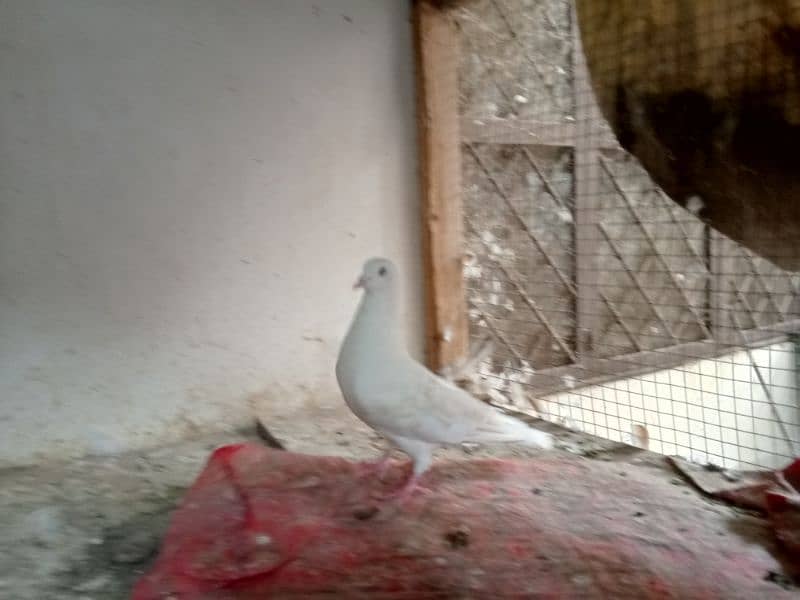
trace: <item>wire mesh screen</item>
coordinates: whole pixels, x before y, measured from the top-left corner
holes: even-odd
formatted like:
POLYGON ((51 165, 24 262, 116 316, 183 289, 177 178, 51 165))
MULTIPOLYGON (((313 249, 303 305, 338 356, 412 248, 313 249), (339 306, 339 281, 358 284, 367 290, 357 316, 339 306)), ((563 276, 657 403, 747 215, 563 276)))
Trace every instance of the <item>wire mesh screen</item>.
MULTIPOLYGON (((658 83, 684 78, 679 99, 638 110, 630 96, 620 105, 630 68, 640 50, 633 43, 655 27, 631 2, 573 2, 566 0, 471 0, 449 3, 448 14, 456 23, 460 44, 459 103, 466 259, 464 273, 472 345, 493 339, 493 352, 482 361, 472 390, 488 398, 592 434, 727 467, 780 467, 800 449, 800 406, 797 381, 798 277, 711 227, 704 195, 676 193, 692 186, 669 184, 672 197, 650 177, 659 171, 662 154, 642 152, 643 161, 624 149, 647 144, 647 115, 667 116, 665 139, 672 140, 665 160, 708 161, 710 174, 718 168, 705 158, 715 152, 704 146, 735 140, 741 127, 708 110, 717 135, 680 138, 681 131, 696 131, 693 90, 719 84, 686 74, 698 62, 713 71, 724 53, 708 44, 732 44, 728 52, 740 52, 726 28, 761 27, 766 17, 800 24, 800 8, 772 2, 775 13, 760 13, 747 2, 705 2, 691 15, 680 12, 680 2, 656 2, 652 18, 673 19, 673 35, 653 36, 653 46, 644 49, 655 66, 645 75, 658 83), (614 127, 602 116, 597 85, 615 81, 614 127), (632 12, 630 28, 608 6, 632 12), (590 78, 584 46, 594 51, 590 78)), ((750 105, 771 92, 786 111, 800 112, 791 102, 796 73, 781 87, 766 85, 748 90, 750 105)), ((767 74, 775 68, 762 52, 762 62, 751 60, 746 68, 767 74)), ((795 241, 775 231, 771 247, 786 250, 795 241)), ((773 188, 785 182, 771 170, 773 188)))

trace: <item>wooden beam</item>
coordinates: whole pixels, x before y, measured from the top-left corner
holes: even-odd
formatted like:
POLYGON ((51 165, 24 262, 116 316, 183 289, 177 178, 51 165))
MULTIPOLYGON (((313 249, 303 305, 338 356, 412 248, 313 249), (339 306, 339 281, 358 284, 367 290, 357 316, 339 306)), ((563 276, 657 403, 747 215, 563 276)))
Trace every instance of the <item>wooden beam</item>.
MULTIPOLYGON (((539 146, 574 147, 577 143, 577 127, 575 122, 568 121, 560 122, 549 122, 521 119, 477 118, 461 117, 461 131, 463 140, 472 143, 482 143, 539 146)), ((598 129, 596 144, 605 149, 622 149, 608 128, 598 129)))
POLYGON ((422 221, 426 306, 426 353, 429 367, 437 371, 461 361, 468 355, 468 324, 462 264, 463 254, 461 164, 458 73, 459 67, 458 33, 454 22, 445 10, 439 9, 432 0, 417 0, 414 5, 415 39, 417 66, 418 120, 420 146, 422 197, 422 221))
POLYGON ((562 123, 512 119, 484 118, 479 119, 466 117, 461 117, 461 130, 464 141, 475 143, 480 143, 553 146, 558 147, 570 147, 576 145, 575 124, 571 122, 562 123))
POLYGON ((747 349, 753 350, 788 341, 800 331, 800 318, 761 328, 751 329, 743 332, 737 343, 721 343, 715 340, 704 340, 682 343, 652 350, 624 354, 609 358, 588 358, 579 364, 560 366, 536 371, 525 386, 525 390, 533 397, 540 397, 559 392, 572 391, 576 393, 582 388, 656 372, 683 368, 690 362, 719 358, 747 349))
POLYGON ((600 173, 598 160, 600 141, 607 138, 598 124, 604 122, 597 107, 585 59, 575 6, 572 5, 573 50, 572 55, 576 143, 574 149, 575 227, 575 260, 577 297, 575 302, 576 322, 576 344, 579 363, 592 356, 595 344, 602 345, 601 341, 592 339, 601 329, 600 317, 603 313, 604 306, 598 292, 598 273, 595 262, 599 247, 602 242, 598 235, 601 218, 601 202, 600 173))

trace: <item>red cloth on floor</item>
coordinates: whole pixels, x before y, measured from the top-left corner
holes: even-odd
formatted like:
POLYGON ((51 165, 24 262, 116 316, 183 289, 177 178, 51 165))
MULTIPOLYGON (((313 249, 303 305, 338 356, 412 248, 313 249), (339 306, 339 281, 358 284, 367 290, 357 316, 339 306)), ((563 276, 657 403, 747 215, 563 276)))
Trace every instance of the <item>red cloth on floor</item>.
POLYGON ((742 508, 764 512, 771 523, 775 536, 787 552, 787 559, 795 571, 800 571, 800 459, 797 459, 784 469, 776 471, 748 471, 740 473, 734 473, 735 477, 726 476, 724 470, 696 464, 677 457, 670 457, 666 460, 703 493, 742 508))
MULTIPOLYGON (((423 484, 434 492, 415 495, 403 506, 370 502, 368 494, 400 484, 406 466, 395 465, 385 483, 356 479, 356 464, 339 458, 308 456, 245 444, 218 449, 175 513, 155 565, 136 585, 132 600, 194 599, 329 598, 791 598, 796 596, 764 578, 778 567, 770 548, 740 536, 721 515, 684 486, 676 486, 655 469, 579 459, 440 461, 426 476, 423 484)), ((770 539, 765 525, 764 544, 770 539)))
POLYGON ((797 459, 785 469, 772 473, 765 473, 763 483, 743 486, 735 490, 727 490, 719 495, 720 498, 739 506, 763 510, 767 514, 777 538, 791 554, 796 565, 800 568, 800 459, 797 459))

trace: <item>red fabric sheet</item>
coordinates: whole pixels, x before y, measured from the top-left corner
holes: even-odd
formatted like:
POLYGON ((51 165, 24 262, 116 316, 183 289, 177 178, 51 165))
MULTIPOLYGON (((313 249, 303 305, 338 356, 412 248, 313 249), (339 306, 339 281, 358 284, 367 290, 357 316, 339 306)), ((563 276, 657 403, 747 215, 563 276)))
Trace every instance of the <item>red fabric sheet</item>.
POLYGON ((747 484, 734 489, 720 491, 716 496, 738 506, 760 510, 766 513, 777 538, 783 545, 796 565, 800 565, 800 458, 781 471, 759 473, 760 482, 751 485, 747 484))
POLYGON ((788 561, 795 572, 800 571, 800 459, 796 459, 786 468, 776 471, 758 471, 734 472, 735 477, 726 476, 721 469, 698 465, 677 457, 670 457, 666 460, 682 475, 702 492, 707 495, 745 509, 758 511, 764 513, 771 524, 775 537, 782 545, 788 561))
POLYGON ((384 482, 356 479, 356 463, 337 458, 308 456, 245 444, 218 448, 174 515, 157 561, 134 589, 132 600, 298 598, 708 598, 797 598, 795 594, 765 579, 780 567, 773 556, 768 527, 745 535, 687 487, 674 485, 653 469, 581 459, 548 458, 537 461, 481 460, 437 463, 423 482, 433 493, 417 494, 402 507, 370 501, 370 494, 397 486, 405 475, 405 465, 395 464, 384 482))

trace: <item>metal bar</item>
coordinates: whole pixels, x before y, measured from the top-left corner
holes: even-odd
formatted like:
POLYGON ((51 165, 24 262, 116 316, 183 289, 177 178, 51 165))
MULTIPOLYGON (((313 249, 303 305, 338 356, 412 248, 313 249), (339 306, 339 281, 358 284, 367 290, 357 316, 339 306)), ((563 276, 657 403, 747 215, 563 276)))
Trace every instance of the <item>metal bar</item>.
POLYGON ((531 66, 536 73, 541 82, 549 92, 551 99, 556 99, 554 84, 548 83, 547 79, 539 66, 529 55, 526 48, 521 44, 517 35, 513 28, 509 19, 497 0, 491 0, 500 17, 511 36, 511 42, 517 47, 524 58, 531 66))
POLYGON ((751 272, 754 276, 755 280, 759 283, 766 296, 767 301, 780 315, 785 316, 780 312, 780 308, 774 300, 772 296, 772 292, 768 289, 757 267, 752 255, 753 254, 746 249, 742 249, 742 253, 745 257, 750 267, 751 272))
MULTIPOLYGON (((495 77, 495 65, 491 64, 487 65, 485 62, 481 61, 481 65, 485 67, 485 72, 486 76, 492 83, 507 103, 513 108, 514 104, 511 98, 506 92, 495 77)), ((461 39, 466 41, 472 51, 479 55, 472 42, 472 39, 468 36, 464 35, 460 24, 457 20, 453 20, 454 23, 459 32, 459 36, 461 39)))
POLYGON ((496 191, 528 237, 545 259, 547 263, 556 274, 561 282, 573 296, 577 293, 575 287, 569 279, 563 272, 554 262, 548 253, 533 233, 528 227, 524 220, 495 179, 491 174, 480 158, 477 152, 471 144, 467 143, 466 147, 472 155, 474 159, 487 178, 492 184, 496 191))
POLYGON ((492 322, 491 318, 473 302, 469 301, 470 307, 477 312, 481 319, 483 319, 493 336, 497 338, 509 351, 520 364, 526 362, 525 360, 513 346, 504 335, 492 322))
POLYGON ((642 285, 636 273, 630 269, 620 253, 616 244, 606 229, 603 223, 597 223, 597 227, 599 228, 616 257, 622 265, 629 277, 634 283, 637 289, 645 300, 665 331, 676 343, 679 339, 674 335, 661 313, 657 310, 655 301, 651 298, 642 285))
MULTIPOLYGON (((749 302, 744 295, 744 294, 733 281, 729 281, 729 285, 732 290, 734 295, 741 303, 745 308, 750 319, 754 327, 759 327, 759 324, 755 317, 755 312, 749 302)), ((735 308, 734 307, 731 311, 732 316, 735 312, 735 308)), ((740 326, 737 322, 736 329, 740 329, 740 326)))
POLYGON ((733 343, 733 338, 728 331, 728 319, 725 307, 730 304, 723 274, 726 270, 731 261, 724 251, 730 241, 712 228, 709 232, 708 245, 708 260, 710 276, 709 310, 712 330, 715 340, 726 343, 733 343))
POLYGON ((788 315, 791 308, 793 302, 797 299, 798 293, 798 284, 796 278, 797 276, 793 274, 787 274, 787 279, 791 288, 791 295, 787 294, 787 298, 785 302, 784 301, 785 306, 784 310, 782 314, 788 315))
POLYGON ((757 305, 754 306, 748 302, 749 311, 751 311, 750 316, 753 322, 754 326, 760 326, 755 316, 767 317, 767 313, 771 313, 778 316, 779 321, 783 315, 779 312, 779 308, 773 304, 774 310, 765 309, 764 302, 770 303, 770 300, 766 299, 763 294, 753 290, 755 281, 758 281, 758 277, 752 272, 745 276, 745 283, 741 286, 742 290, 742 294, 747 293, 757 294, 759 297, 756 299, 757 305))
POLYGON ((626 335, 635 347, 637 351, 642 351, 642 348, 639 342, 627 326, 619 313, 604 293, 598 290, 599 295, 619 326, 621 327, 626 335))
POLYGON ((785 317, 788 315, 796 296, 795 292, 791 294, 786 294, 785 293, 786 297, 782 303, 781 312, 780 314, 785 317))
POLYGON ((571 348, 568 345, 555 330, 554 328, 537 304, 514 280, 510 272, 498 262, 496 262, 509 279, 517 292, 526 304, 534 313, 541 323, 563 351, 569 357, 572 362, 577 362, 577 359, 571 348))
POLYGON ((526 158, 535 171, 545 187, 546 190, 552 198, 554 202, 560 209, 569 210, 568 207, 557 193, 547 177, 527 148, 523 148, 523 153, 526 158))
POLYGON ((792 345, 794 356, 794 379, 795 403, 800 407, 800 334, 794 334, 789 336, 789 340, 792 345))
POLYGON ((800 282, 797 280, 800 280, 800 275, 794 274, 788 274, 787 277, 794 294, 796 297, 800 292, 800 282))
POLYGON ((476 350, 472 352, 463 360, 457 364, 453 365, 449 365, 440 370, 438 374, 443 377, 451 381, 455 382, 476 372, 478 365, 491 355, 494 349, 494 345, 492 342, 491 335, 485 335, 476 346, 476 350))
POLYGON ((601 166, 611 181, 616 191, 623 199, 634 219, 644 235, 655 256, 663 266, 673 284, 685 302, 687 307, 706 338, 713 338, 712 333, 707 327, 704 320, 698 312, 686 293, 676 278, 675 274, 658 249, 654 239, 643 223, 633 202, 630 198, 627 193, 619 184, 614 174, 608 165, 606 160, 600 155, 599 160, 601 166))
POLYGON ((737 317, 735 311, 731 311, 731 316, 734 322, 735 328, 740 335, 746 352, 750 361, 751 365, 755 372, 762 388, 769 402, 772 413, 790 450, 797 456, 798 449, 791 438, 774 401, 771 391, 764 378, 759 367, 754 358, 751 348, 747 345, 747 341, 743 334, 737 317))
POLYGON ((683 210, 668 197, 659 188, 657 191, 662 201, 667 202, 672 205, 671 210, 669 210, 672 220, 679 229, 687 247, 695 259, 699 262, 707 276, 711 275, 710 271, 707 267, 705 258, 700 255, 697 252, 689 241, 688 233, 681 222, 677 217, 675 213, 683 210))
MULTIPOLYGON (((497 260, 492 259, 495 264, 514 288, 528 307, 532 310, 539 321, 543 325, 550 335, 573 362, 577 360, 573 351, 557 332, 533 298, 529 296, 522 286, 518 283, 514 273, 497 260)), ((488 246, 483 240, 469 220, 465 219, 468 228, 486 249, 489 250, 488 246)))

